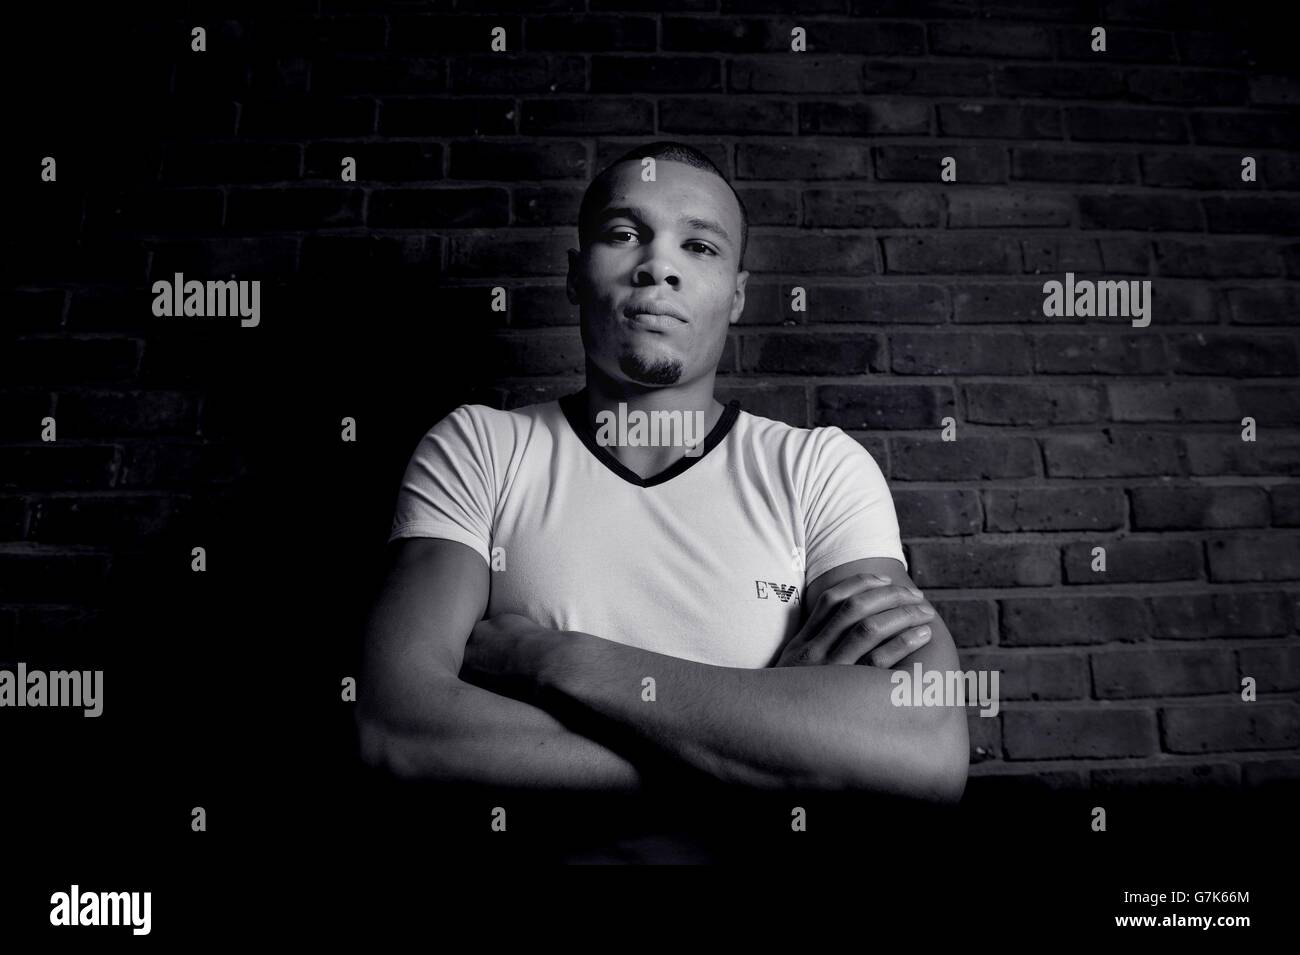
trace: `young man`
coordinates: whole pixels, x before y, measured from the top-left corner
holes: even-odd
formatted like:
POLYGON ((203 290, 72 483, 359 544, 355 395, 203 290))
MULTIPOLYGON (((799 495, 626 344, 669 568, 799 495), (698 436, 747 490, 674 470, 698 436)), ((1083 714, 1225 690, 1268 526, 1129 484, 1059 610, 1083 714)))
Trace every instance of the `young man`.
POLYGON ((507 411, 463 404, 427 432, 410 460, 399 493, 391 537, 394 560, 369 622, 359 721, 364 758, 400 777, 551 789, 639 789, 660 765, 752 787, 867 791, 954 803, 964 790, 968 761, 966 715, 961 707, 902 707, 891 703, 893 666, 953 671, 959 662, 947 627, 911 583, 886 482, 871 455, 838 428, 799 429, 714 400, 715 373, 730 327, 745 305, 747 220, 739 196, 703 153, 676 143, 653 143, 623 156, 594 179, 581 205, 579 250, 569 250, 568 296, 580 308, 587 386, 564 398, 507 411))

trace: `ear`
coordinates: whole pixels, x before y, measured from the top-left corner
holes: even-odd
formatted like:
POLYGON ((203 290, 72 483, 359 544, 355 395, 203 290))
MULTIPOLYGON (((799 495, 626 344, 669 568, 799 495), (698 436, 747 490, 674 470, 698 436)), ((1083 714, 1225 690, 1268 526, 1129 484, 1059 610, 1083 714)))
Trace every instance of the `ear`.
POLYGON ((579 305, 581 301, 578 290, 581 266, 580 251, 570 248, 567 252, 568 265, 566 281, 566 294, 571 305, 579 305))
POLYGON ((745 293, 747 281, 750 274, 748 271, 742 271, 737 274, 735 291, 729 320, 729 324, 735 324, 739 321, 745 305, 746 298, 745 293))

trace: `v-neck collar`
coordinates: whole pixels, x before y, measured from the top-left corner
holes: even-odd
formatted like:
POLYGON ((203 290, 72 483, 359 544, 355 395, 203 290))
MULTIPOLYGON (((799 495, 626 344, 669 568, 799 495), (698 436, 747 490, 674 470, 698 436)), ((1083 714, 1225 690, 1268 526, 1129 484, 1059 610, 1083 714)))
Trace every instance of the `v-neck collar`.
POLYGON ((644 479, 621 462, 607 449, 597 442, 595 432, 585 417, 586 405, 586 388, 578 392, 561 397, 558 402, 571 428, 593 456, 624 481, 639 487, 652 487, 666 482, 686 471, 707 456, 729 433, 741 410, 738 398, 728 402, 718 420, 705 438, 700 455, 685 455, 657 474, 644 479))

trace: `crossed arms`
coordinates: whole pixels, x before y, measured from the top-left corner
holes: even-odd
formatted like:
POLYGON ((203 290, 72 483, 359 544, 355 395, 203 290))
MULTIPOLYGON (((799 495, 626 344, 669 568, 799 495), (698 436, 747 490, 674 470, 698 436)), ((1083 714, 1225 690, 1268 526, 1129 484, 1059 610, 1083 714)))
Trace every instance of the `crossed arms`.
POLYGON ((870 791, 954 803, 964 790, 968 761, 966 715, 961 707, 897 707, 891 701, 891 666, 922 662, 924 669, 955 670, 959 663, 951 636, 939 616, 919 617, 922 601, 899 596, 913 584, 899 562, 885 557, 843 563, 810 583, 805 596, 806 624, 772 667, 754 670, 707 665, 624 645, 593 634, 553 631, 508 613, 485 621, 491 571, 474 549, 445 539, 409 538, 392 544, 392 563, 368 622, 357 720, 364 761, 402 778, 550 789, 641 790, 661 772, 692 774, 756 787, 870 791), (932 637, 917 649, 905 641, 904 622, 929 624, 932 637), (643 699, 643 678, 655 680, 655 701, 643 699), (891 586, 876 585, 861 575, 876 573, 892 578, 891 586), (879 623, 899 636, 881 641, 879 623))

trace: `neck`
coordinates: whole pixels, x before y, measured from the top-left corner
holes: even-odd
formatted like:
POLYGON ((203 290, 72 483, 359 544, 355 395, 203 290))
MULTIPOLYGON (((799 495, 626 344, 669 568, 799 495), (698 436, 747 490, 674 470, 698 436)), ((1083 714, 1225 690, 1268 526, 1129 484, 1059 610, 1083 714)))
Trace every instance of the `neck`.
MULTIPOLYGON (((715 375, 711 374, 689 383, 667 386, 648 386, 613 380, 589 364, 587 369, 585 419, 599 436, 602 423, 630 419, 634 412, 641 412, 646 421, 661 420, 666 422, 680 417, 683 428, 672 433, 701 441, 714 427, 725 409, 713 396, 715 375), (657 418, 650 418, 653 412, 668 413, 657 418)), ((645 442, 621 444, 616 440, 605 445, 606 449, 625 466, 643 478, 658 474, 686 455, 687 449, 681 442, 668 443, 665 426, 659 433, 663 439, 657 446, 645 442)), ((653 440, 654 430, 646 428, 646 440, 653 440)))

